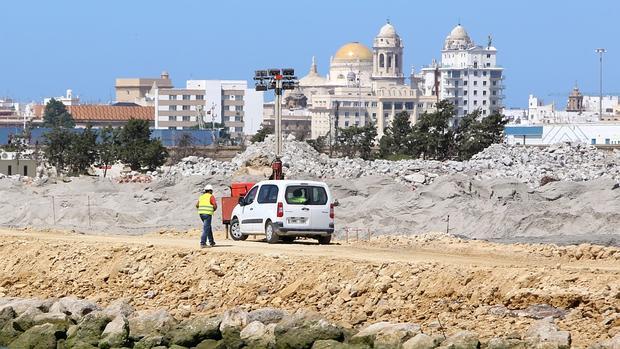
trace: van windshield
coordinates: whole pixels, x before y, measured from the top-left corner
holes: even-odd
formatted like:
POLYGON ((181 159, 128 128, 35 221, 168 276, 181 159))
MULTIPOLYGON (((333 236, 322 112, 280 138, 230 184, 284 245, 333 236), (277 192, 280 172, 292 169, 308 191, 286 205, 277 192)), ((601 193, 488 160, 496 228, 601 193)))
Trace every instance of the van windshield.
POLYGON ((286 188, 285 197, 287 204, 296 205, 325 205, 328 200, 327 193, 324 187, 316 186, 299 185, 297 186, 289 186, 286 188))

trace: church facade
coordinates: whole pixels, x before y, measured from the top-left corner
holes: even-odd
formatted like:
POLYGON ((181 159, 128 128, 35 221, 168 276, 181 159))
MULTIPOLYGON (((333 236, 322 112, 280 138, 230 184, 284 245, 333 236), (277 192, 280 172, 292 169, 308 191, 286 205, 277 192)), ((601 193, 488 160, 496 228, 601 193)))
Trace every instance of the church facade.
MULTIPOLYGON (((320 75, 314 56, 308 74, 299 80, 299 89, 288 92, 288 102, 301 100, 304 95, 303 104, 292 103, 286 107, 291 109, 300 108, 306 109, 311 119, 311 137, 316 138, 325 135, 335 127, 344 128, 354 126, 363 126, 369 123, 375 124, 380 137, 397 114, 405 110, 410 116, 411 122, 415 123, 419 115, 425 111, 432 111, 437 101, 449 96, 447 92, 451 81, 442 72, 444 59, 450 65, 449 57, 442 53, 442 63, 424 69, 418 75, 413 71, 406 77, 403 68, 404 59, 403 52, 404 45, 394 26, 388 22, 379 31, 373 42, 372 49, 359 42, 350 42, 339 48, 330 60, 329 73, 325 76, 320 75)), ((454 40, 451 33, 446 40, 446 46, 454 40)))

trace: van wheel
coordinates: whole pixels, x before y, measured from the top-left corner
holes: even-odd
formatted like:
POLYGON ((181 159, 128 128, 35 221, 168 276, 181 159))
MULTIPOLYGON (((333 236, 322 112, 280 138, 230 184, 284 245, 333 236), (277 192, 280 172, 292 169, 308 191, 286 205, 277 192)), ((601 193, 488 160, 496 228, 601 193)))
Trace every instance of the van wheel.
POLYGON ((233 218, 231 222, 230 229, 230 234, 232 239, 236 241, 242 241, 247 239, 249 237, 246 235, 242 235, 240 227, 239 222, 237 218, 233 218))
POLYGON ((266 225, 265 226, 265 231, 266 241, 271 244, 274 244, 279 242, 279 238, 277 234, 277 230, 273 223, 271 221, 267 221, 266 225))
POLYGON ((329 245, 331 241, 332 235, 329 235, 325 236, 319 236, 318 239, 319 244, 324 245, 329 245))

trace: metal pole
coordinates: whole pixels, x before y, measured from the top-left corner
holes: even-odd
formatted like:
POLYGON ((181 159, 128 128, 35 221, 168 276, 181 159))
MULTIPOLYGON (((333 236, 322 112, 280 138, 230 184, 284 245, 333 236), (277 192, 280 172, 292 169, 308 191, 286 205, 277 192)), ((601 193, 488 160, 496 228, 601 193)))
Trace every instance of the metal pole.
POLYGON ((91 215, 90 200, 90 196, 87 196, 87 200, 88 200, 87 204, 88 208, 88 220, 89 228, 93 227, 91 225, 91 215))
POLYGON ((56 222, 55 205, 55 203, 54 196, 52 196, 52 203, 53 219, 53 223, 55 226, 56 222))
POLYGON ((602 93, 603 85, 603 54, 607 52, 605 48, 599 48, 594 51, 599 54, 599 64, 600 62, 599 71, 599 119, 601 119, 603 115, 602 112, 602 105, 603 91, 602 93))
POLYGON ((275 125, 276 149, 276 158, 280 158, 282 153, 282 144, 281 121, 281 105, 282 83, 282 79, 276 79, 276 86, 275 93, 276 97, 275 100, 276 104, 275 106, 276 116, 275 125))
POLYGON ((447 219, 446 235, 447 234, 449 234, 449 227, 450 217, 448 214, 447 219))

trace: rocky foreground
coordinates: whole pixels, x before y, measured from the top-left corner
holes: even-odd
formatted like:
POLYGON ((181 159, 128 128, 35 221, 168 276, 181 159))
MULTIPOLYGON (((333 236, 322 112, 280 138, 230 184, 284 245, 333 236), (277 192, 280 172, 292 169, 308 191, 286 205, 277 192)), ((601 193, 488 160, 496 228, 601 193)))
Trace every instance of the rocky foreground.
MULTIPOLYGON (((215 316, 199 316, 179 321, 164 310, 136 311, 125 300, 118 300, 104 308, 90 301, 69 297, 54 300, 0 298, 0 344, 12 349, 35 348, 47 349, 70 348, 141 348, 175 349, 192 348, 200 349, 223 348, 288 348, 293 349, 308 348, 317 349, 340 348, 387 348, 420 349, 445 348, 476 349, 482 347, 497 349, 510 348, 571 348, 571 332, 559 330, 551 316, 533 323, 524 333, 516 332, 504 337, 497 337, 481 343, 478 334, 470 331, 459 331, 447 337, 440 323, 435 333, 424 333, 418 324, 378 322, 357 330, 327 320, 314 312, 299 310, 292 313, 272 308, 257 309, 249 312, 236 308, 215 316)), ((620 345, 620 333, 613 338, 594 344, 591 348, 602 348, 617 349, 620 345)))

